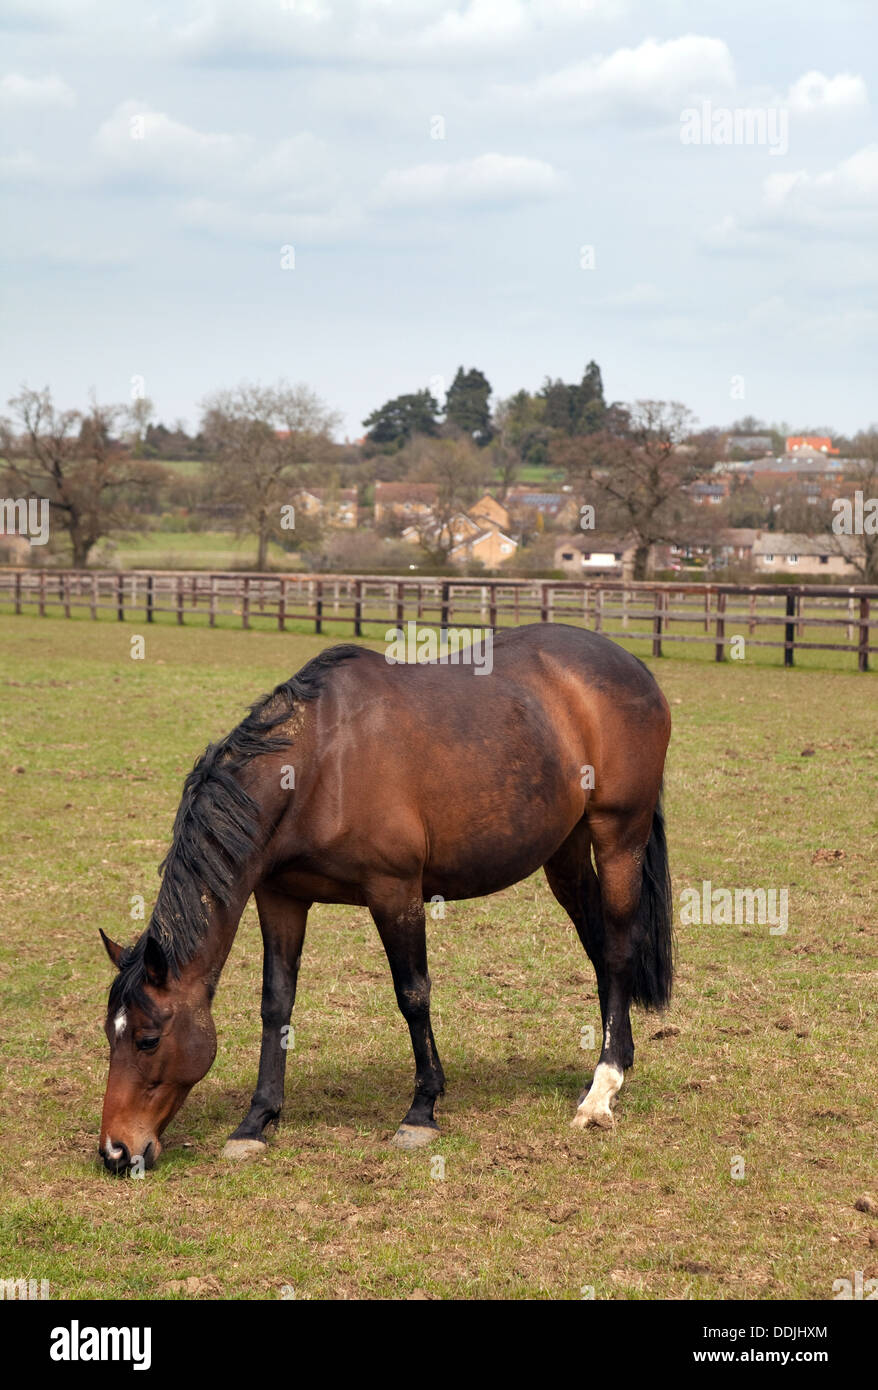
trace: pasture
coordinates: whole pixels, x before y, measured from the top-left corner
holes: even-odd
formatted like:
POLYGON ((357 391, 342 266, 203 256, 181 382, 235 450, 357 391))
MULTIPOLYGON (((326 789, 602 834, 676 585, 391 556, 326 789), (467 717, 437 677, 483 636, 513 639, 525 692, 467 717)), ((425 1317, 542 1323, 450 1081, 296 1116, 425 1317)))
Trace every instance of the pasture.
POLYGON ((665 1017, 633 1013, 637 1060, 620 1094, 614 1131, 569 1129, 578 1094, 597 1059, 598 1004, 592 968, 541 874, 493 898, 448 905, 443 920, 428 922, 434 1027, 449 1086, 437 1109, 442 1135, 432 1149, 404 1155, 386 1144, 410 1101, 412 1055, 377 934, 365 909, 314 907, 308 922, 282 1123, 264 1160, 231 1167, 219 1153, 248 1106, 258 1059, 261 944, 253 906, 248 907, 216 998, 218 1059, 166 1132, 163 1159, 143 1180, 118 1181, 98 1168, 96 1146, 108 1051, 102 1029, 110 969, 97 930, 127 942, 143 927, 129 916, 133 894, 152 902, 184 775, 207 741, 229 731, 249 703, 332 641, 302 634, 3 616, 0 621, 0 824, 4 858, 0 944, 0 1277, 49 1279, 53 1298, 570 1298, 686 1298, 829 1299, 834 1279, 878 1276, 878 1222, 854 1203, 875 1187, 878 732, 876 677, 838 669, 782 669, 751 661, 724 664, 670 657, 652 663, 676 721, 667 764, 666 809, 676 904, 686 887, 789 889, 789 930, 773 936, 767 924, 680 924, 676 997, 665 1017), (146 632, 145 660, 128 656, 133 633, 146 632))

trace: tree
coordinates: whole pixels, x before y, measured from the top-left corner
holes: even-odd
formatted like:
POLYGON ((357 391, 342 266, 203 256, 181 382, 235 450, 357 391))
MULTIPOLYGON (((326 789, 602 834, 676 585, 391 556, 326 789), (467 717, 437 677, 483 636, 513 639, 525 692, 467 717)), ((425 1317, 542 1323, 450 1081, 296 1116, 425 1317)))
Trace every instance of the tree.
POLYGON ((516 450, 522 465, 545 467, 549 462, 549 446, 552 436, 546 421, 546 400, 539 395, 533 395, 522 389, 509 398, 500 401, 495 409, 494 420, 495 433, 499 438, 503 449, 516 450))
POLYGON ((256 569, 266 569, 271 536, 283 536, 284 507, 295 505, 295 495, 333 461, 334 447, 330 433, 339 420, 308 387, 280 382, 272 387, 246 383, 212 395, 203 404, 203 432, 214 455, 206 466, 223 497, 237 506, 243 528, 255 531, 257 538, 256 569))
POLYGON ((486 376, 475 367, 466 372, 461 365, 457 371, 453 382, 446 395, 445 408, 445 419, 482 447, 489 443, 493 434, 489 403, 492 388, 486 376))
POLYGON ((693 433, 694 417, 681 403, 641 400, 628 409, 626 427, 621 427, 622 416, 616 417, 616 428, 558 443, 552 458, 565 469, 577 499, 594 507, 601 531, 616 529, 633 538, 635 549, 633 579, 645 580, 650 547, 658 541, 677 542, 688 540, 693 527, 702 529, 706 520, 697 514, 684 489, 699 477, 714 458, 693 433))
POLYGON ((844 464, 847 498, 837 498, 832 506, 832 519, 829 532, 831 553, 841 554, 853 564, 862 582, 871 585, 878 584, 878 426, 857 434, 851 442, 852 459, 844 464), (856 496, 859 492, 859 506, 856 496))
POLYGON ((484 487, 486 474, 485 458, 471 441, 462 436, 438 439, 418 438, 411 445, 412 467, 409 475, 412 481, 433 483, 437 486, 438 496, 429 514, 417 517, 414 522, 422 549, 435 560, 445 564, 451 551, 457 543, 454 536, 453 519, 475 501, 484 487))
POLYGON ((416 435, 436 436, 438 431, 439 404, 427 389, 410 394, 399 396, 388 401, 369 415, 363 423, 367 430, 367 439, 371 445, 385 452, 392 452, 401 448, 416 435))
POLYGON ((116 530, 131 524, 134 518, 133 503, 146 489, 157 486, 165 474, 158 465, 134 459, 116 435, 131 419, 129 407, 117 405, 101 406, 93 398, 87 411, 56 409, 48 386, 40 391, 25 387, 8 402, 14 418, 0 421, 0 447, 7 461, 12 485, 32 495, 48 498, 51 516, 59 519, 69 538, 74 568, 85 568, 94 543, 116 530))

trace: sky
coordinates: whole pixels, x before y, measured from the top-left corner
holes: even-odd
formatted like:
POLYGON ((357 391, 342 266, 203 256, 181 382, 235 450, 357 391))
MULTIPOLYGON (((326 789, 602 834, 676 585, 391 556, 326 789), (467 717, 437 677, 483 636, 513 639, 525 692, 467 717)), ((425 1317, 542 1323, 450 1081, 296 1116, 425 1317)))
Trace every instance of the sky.
POLYGON ((49 386, 62 407, 150 396, 160 420, 196 426, 205 395, 245 380, 306 382, 339 416, 338 438, 361 436, 364 416, 391 396, 428 387, 441 398, 459 365, 483 369, 499 398, 551 376, 577 381, 590 358, 600 362, 608 400, 680 399, 706 427, 745 416, 849 433, 878 420, 878 75, 878 8, 873 0, 759 0, 372 0, 208 0, 118 5, 118 0, 0 0, 0 275, 3 281, 0 410, 21 385, 49 386))

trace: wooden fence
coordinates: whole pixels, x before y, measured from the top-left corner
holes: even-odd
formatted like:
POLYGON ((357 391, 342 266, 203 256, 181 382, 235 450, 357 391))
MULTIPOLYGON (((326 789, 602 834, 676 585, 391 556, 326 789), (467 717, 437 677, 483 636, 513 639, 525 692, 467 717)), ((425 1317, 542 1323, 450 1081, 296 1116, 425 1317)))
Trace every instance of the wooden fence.
POLYGON ((414 621, 426 626, 494 629, 538 620, 571 622, 606 632, 618 641, 647 639, 653 656, 661 656, 667 642, 712 644, 719 662, 740 638, 752 645, 782 649, 784 665, 792 666, 796 649, 856 653, 859 671, 869 670, 869 655, 877 653, 878 586, 793 586, 510 579, 496 580, 297 574, 55 570, 0 568, 0 607, 18 614, 34 610, 41 616, 59 608, 68 619, 77 610, 87 610, 93 619, 108 611, 120 621, 137 618, 149 623, 164 613, 180 624, 198 616, 214 627, 219 619, 231 618, 247 629, 256 619, 267 620, 283 632, 288 623, 309 623, 317 634, 337 625, 359 637, 382 637, 388 626, 414 621))

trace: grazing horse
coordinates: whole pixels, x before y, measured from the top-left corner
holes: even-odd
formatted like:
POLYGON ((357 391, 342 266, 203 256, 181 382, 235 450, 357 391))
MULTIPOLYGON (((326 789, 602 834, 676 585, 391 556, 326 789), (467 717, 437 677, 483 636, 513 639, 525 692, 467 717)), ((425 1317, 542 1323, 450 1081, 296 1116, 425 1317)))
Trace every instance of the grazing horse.
POLYGON ((408 1150, 435 1138, 434 1105, 445 1084, 431 1026, 424 902, 485 896, 522 880, 543 865, 552 892, 569 915, 596 971, 604 1040, 590 1088, 580 1099, 573 1125, 613 1125, 612 1104, 634 1055, 629 1005, 662 1008, 669 999, 673 972, 671 897, 661 802, 663 767, 671 728, 668 706, 652 675, 639 660, 602 635, 560 624, 533 624, 497 633, 490 673, 461 664, 392 664, 378 652, 348 644, 325 650, 256 705, 232 733, 207 749, 186 779, 154 909, 147 929, 129 949, 103 939, 118 972, 110 990, 106 1027, 111 1052, 99 1150, 111 1172, 153 1166, 165 1127, 214 1060, 217 1042, 210 1006, 246 902, 254 893, 264 942, 261 1053, 257 1085, 249 1112, 225 1145, 228 1158, 265 1151, 264 1130, 279 1117, 283 1099, 286 1043, 309 907, 313 902, 367 905, 386 951, 399 1008, 409 1027, 416 1068, 414 1100, 392 1142, 408 1150))

